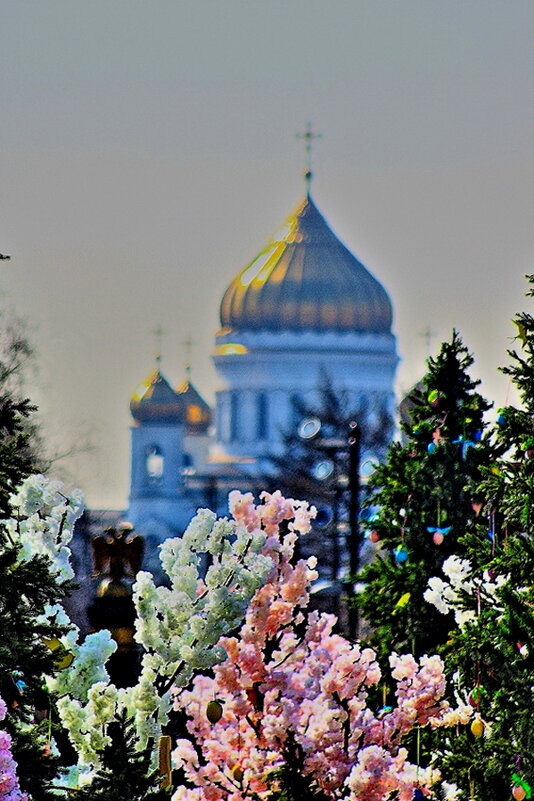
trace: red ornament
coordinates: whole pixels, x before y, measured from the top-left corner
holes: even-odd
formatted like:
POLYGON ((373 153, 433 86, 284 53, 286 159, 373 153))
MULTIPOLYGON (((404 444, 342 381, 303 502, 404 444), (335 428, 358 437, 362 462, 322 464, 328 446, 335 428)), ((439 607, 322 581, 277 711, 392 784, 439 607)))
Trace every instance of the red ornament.
POLYGON ((380 536, 378 532, 376 530, 372 530, 369 535, 369 538, 371 542, 375 543, 379 541, 380 540, 380 536))
POLYGON ((483 506, 484 505, 480 502, 473 501, 471 505, 473 510, 474 511, 476 516, 478 516, 483 506))
POLYGON ((512 794, 514 798, 517 801, 523 801, 526 795, 526 791, 523 786, 519 785, 517 785, 512 788, 512 794))
POLYGON ((436 545, 440 545, 443 543, 444 539, 444 535, 440 532, 438 531, 433 534, 433 540, 436 545))

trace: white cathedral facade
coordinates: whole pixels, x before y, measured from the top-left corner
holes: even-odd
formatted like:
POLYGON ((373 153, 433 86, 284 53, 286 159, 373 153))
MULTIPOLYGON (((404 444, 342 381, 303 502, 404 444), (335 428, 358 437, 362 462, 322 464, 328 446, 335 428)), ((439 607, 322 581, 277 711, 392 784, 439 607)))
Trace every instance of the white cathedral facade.
POLYGON ((212 356, 218 377, 215 407, 212 411, 189 381, 174 390, 158 367, 132 396, 131 483, 127 516, 138 532, 154 543, 183 531, 198 505, 213 505, 213 488, 247 487, 268 468, 269 455, 282 453, 284 434, 297 426, 296 408, 318 402, 321 382, 328 380, 333 389, 346 395, 363 431, 362 447, 377 440, 377 429, 385 427, 391 437, 395 404, 393 385, 398 359, 395 337, 392 332, 392 304, 383 286, 337 238, 308 193, 270 242, 232 279, 220 303, 220 324, 212 356))

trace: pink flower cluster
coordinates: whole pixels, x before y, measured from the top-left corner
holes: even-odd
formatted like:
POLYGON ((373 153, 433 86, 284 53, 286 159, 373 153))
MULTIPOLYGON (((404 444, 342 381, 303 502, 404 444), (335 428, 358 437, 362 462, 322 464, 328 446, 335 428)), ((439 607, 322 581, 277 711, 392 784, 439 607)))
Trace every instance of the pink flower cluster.
MULTIPOLYGON (((11 736, 5 731, 0 729, 0 801, 28 801, 28 796, 20 791, 18 779, 16 774, 17 766, 11 752, 11 736)), ((4 702, 0 697, 0 720, 4 719, 6 715, 7 709, 4 702)))
POLYGON ((238 636, 220 639, 229 657, 214 670, 214 679, 198 675, 191 690, 176 692, 175 707, 187 711, 189 738, 180 740, 173 754, 175 767, 183 769, 190 788, 181 786, 175 793, 172 801, 242 801, 253 796, 268 796, 268 774, 283 764, 290 743, 296 743, 304 770, 329 797, 366 801, 381 801, 397 790, 399 801, 411 801, 416 786, 426 794, 439 773, 410 764, 401 739, 417 725, 453 725, 469 714, 463 710, 452 710, 441 699, 445 689, 443 665, 439 657, 423 657, 419 664, 410 656, 391 656, 392 677, 396 682, 396 707, 379 712, 368 707, 368 690, 382 678, 374 652, 333 633, 334 616, 305 613, 310 585, 316 576, 314 560, 291 562, 297 531, 306 531, 310 515, 305 506, 285 499, 278 493, 262 496, 263 503, 255 508, 251 497, 233 493, 231 498, 233 514, 252 530, 261 524, 268 533, 265 550, 276 562, 266 584, 255 593, 238 636), (206 709, 213 700, 220 717, 217 722, 209 722, 206 709))

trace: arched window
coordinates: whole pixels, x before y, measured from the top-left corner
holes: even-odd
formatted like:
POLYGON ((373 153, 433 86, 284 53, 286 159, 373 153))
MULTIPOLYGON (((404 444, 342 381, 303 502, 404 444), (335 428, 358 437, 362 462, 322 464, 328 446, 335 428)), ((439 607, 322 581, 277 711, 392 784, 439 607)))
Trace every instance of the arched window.
POLYGON ((156 445, 152 445, 147 448, 145 466, 146 464, 146 472, 150 481, 157 481, 162 478, 164 470, 164 458, 161 449, 156 445))
POLYGON ((195 470, 193 457, 190 453, 184 452, 182 458, 182 475, 192 475, 196 472, 195 470))

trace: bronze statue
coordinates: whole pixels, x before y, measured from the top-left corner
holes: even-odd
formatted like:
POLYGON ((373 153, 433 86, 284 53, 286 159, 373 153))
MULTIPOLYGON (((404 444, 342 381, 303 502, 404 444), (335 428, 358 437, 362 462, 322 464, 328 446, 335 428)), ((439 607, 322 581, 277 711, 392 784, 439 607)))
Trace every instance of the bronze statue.
POLYGON ((116 528, 107 528, 103 535, 98 535, 92 538, 91 544, 93 553, 93 577, 104 577, 97 591, 97 595, 116 594, 123 594, 126 589, 129 593, 129 587, 122 579, 133 578, 141 568, 144 550, 144 542, 141 536, 134 533, 130 523, 122 523, 116 528), (121 586, 124 591, 120 592, 121 586))

